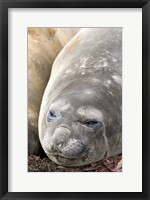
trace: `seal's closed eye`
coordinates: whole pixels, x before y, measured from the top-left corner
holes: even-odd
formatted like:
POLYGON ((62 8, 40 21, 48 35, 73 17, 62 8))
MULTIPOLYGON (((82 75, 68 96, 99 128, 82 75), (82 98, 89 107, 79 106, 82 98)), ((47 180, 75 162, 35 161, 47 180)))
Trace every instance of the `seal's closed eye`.
POLYGON ((88 120, 84 122, 83 123, 83 124, 90 128, 95 128, 93 129, 97 128, 101 128, 103 125, 104 124, 100 121, 92 120, 88 120))
POLYGON ((51 109, 48 113, 47 118, 48 123, 49 122, 55 119, 60 118, 61 115, 59 111, 51 111, 51 109))

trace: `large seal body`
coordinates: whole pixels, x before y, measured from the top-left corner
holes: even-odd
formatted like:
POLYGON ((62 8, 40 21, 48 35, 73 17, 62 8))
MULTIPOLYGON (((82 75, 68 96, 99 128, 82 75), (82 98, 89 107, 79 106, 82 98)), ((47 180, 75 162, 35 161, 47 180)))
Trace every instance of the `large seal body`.
POLYGON ((93 28, 91 29, 81 29, 76 35, 65 47, 57 57, 54 63, 51 76, 43 96, 40 112, 39 123, 39 136, 43 149, 51 160, 60 165, 69 166, 79 166, 95 162, 109 156, 115 155, 122 152, 122 69, 122 28, 93 28))
POLYGON ((72 29, 66 28, 28 28, 28 153, 31 154, 38 154, 41 146, 40 145, 38 134, 38 118, 42 97, 50 75, 51 69, 53 62, 58 54, 68 41, 77 33, 79 29, 77 28, 72 29))

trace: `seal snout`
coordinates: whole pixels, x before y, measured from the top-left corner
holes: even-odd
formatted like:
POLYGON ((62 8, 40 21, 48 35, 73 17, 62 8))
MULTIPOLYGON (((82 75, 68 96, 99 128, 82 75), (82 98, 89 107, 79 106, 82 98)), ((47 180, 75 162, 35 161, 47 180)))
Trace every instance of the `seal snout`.
POLYGON ((69 157, 70 158, 76 158, 80 156, 85 150, 86 149, 85 146, 81 141, 77 140, 69 140, 66 146, 65 147, 61 149, 61 151, 64 155, 65 156, 69 157))
POLYGON ((63 157, 70 158, 76 158, 80 156, 86 149, 85 145, 80 139, 76 139, 72 137, 71 130, 67 128, 69 127, 63 126, 59 127, 54 131, 54 132, 50 142, 48 145, 48 149, 47 150, 51 153, 49 154, 55 155, 59 155, 63 157))
MULTIPOLYGON (((61 147, 65 144, 69 137, 71 133, 71 132, 68 128, 64 127, 58 127, 54 132, 51 138, 48 138, 49 141, 45 142, 47 143, 46 147, 47 145, 47 151, 52 152, 52 153, 57 151, 58 152, 61 147)), ((45 139, 47 139, 46 137, 45 139)))

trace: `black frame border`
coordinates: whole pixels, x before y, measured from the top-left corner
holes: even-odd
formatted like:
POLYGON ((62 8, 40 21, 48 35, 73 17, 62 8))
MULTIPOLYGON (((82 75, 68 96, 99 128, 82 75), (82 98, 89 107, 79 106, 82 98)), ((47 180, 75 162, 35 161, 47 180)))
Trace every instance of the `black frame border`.
POLYGON ((66 200, 64 199, 78 200, 87 198, 91 200, 96 198, 109 200, 116 198, 127 200, 125 199, 131 199, 146 200, 150 199, 150 192, 147 187, 150 187, 150 173, 148 169, 150 169, 150 145, 147 144, 150 142, 150 122, 150 104, 148 104, 150 101, 150 0, 71 0, 14 0, 0 0, 0 44, 2 44, 0 50, 0 199, 19 199, 23 200, 28 199, 57 199, 66 200), (142 135, 143 133, 142 142, 142 192, 111 192, 107 193, 101 192, 87 192, 89 193, 84 192, 80 193, 62 192, 57 193, 51 192, 8 192, 8 9, 10 8, 142 8, 142 135))

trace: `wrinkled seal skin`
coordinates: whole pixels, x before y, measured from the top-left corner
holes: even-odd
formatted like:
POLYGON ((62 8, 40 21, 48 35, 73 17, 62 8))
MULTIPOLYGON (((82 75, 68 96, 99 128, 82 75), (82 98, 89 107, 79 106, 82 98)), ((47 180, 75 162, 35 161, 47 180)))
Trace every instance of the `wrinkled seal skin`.
POLYGON ((54 63, 51 76, 43 96, 40 112, 39 123, 39 133, 40 141, 44 150, 50 159, 59 165, 70 166, 80 166, 95 162, 107 157, 118 154, 122 152, 122 69, 122 28, 93 28, 91 29, 81 29, 76 35, 65 47, 57 57, 54 63))
POLYGON ((53 62, 58 54, 68 41, 77 33, 79 29, 77 28, 71 28, 73 29, 65 28, 28 28, 28 154, 34 154, 39 155, 39 152, 41 148, 38 135, 38 118, 42 97, 50 75, 51 69, 53 62))

